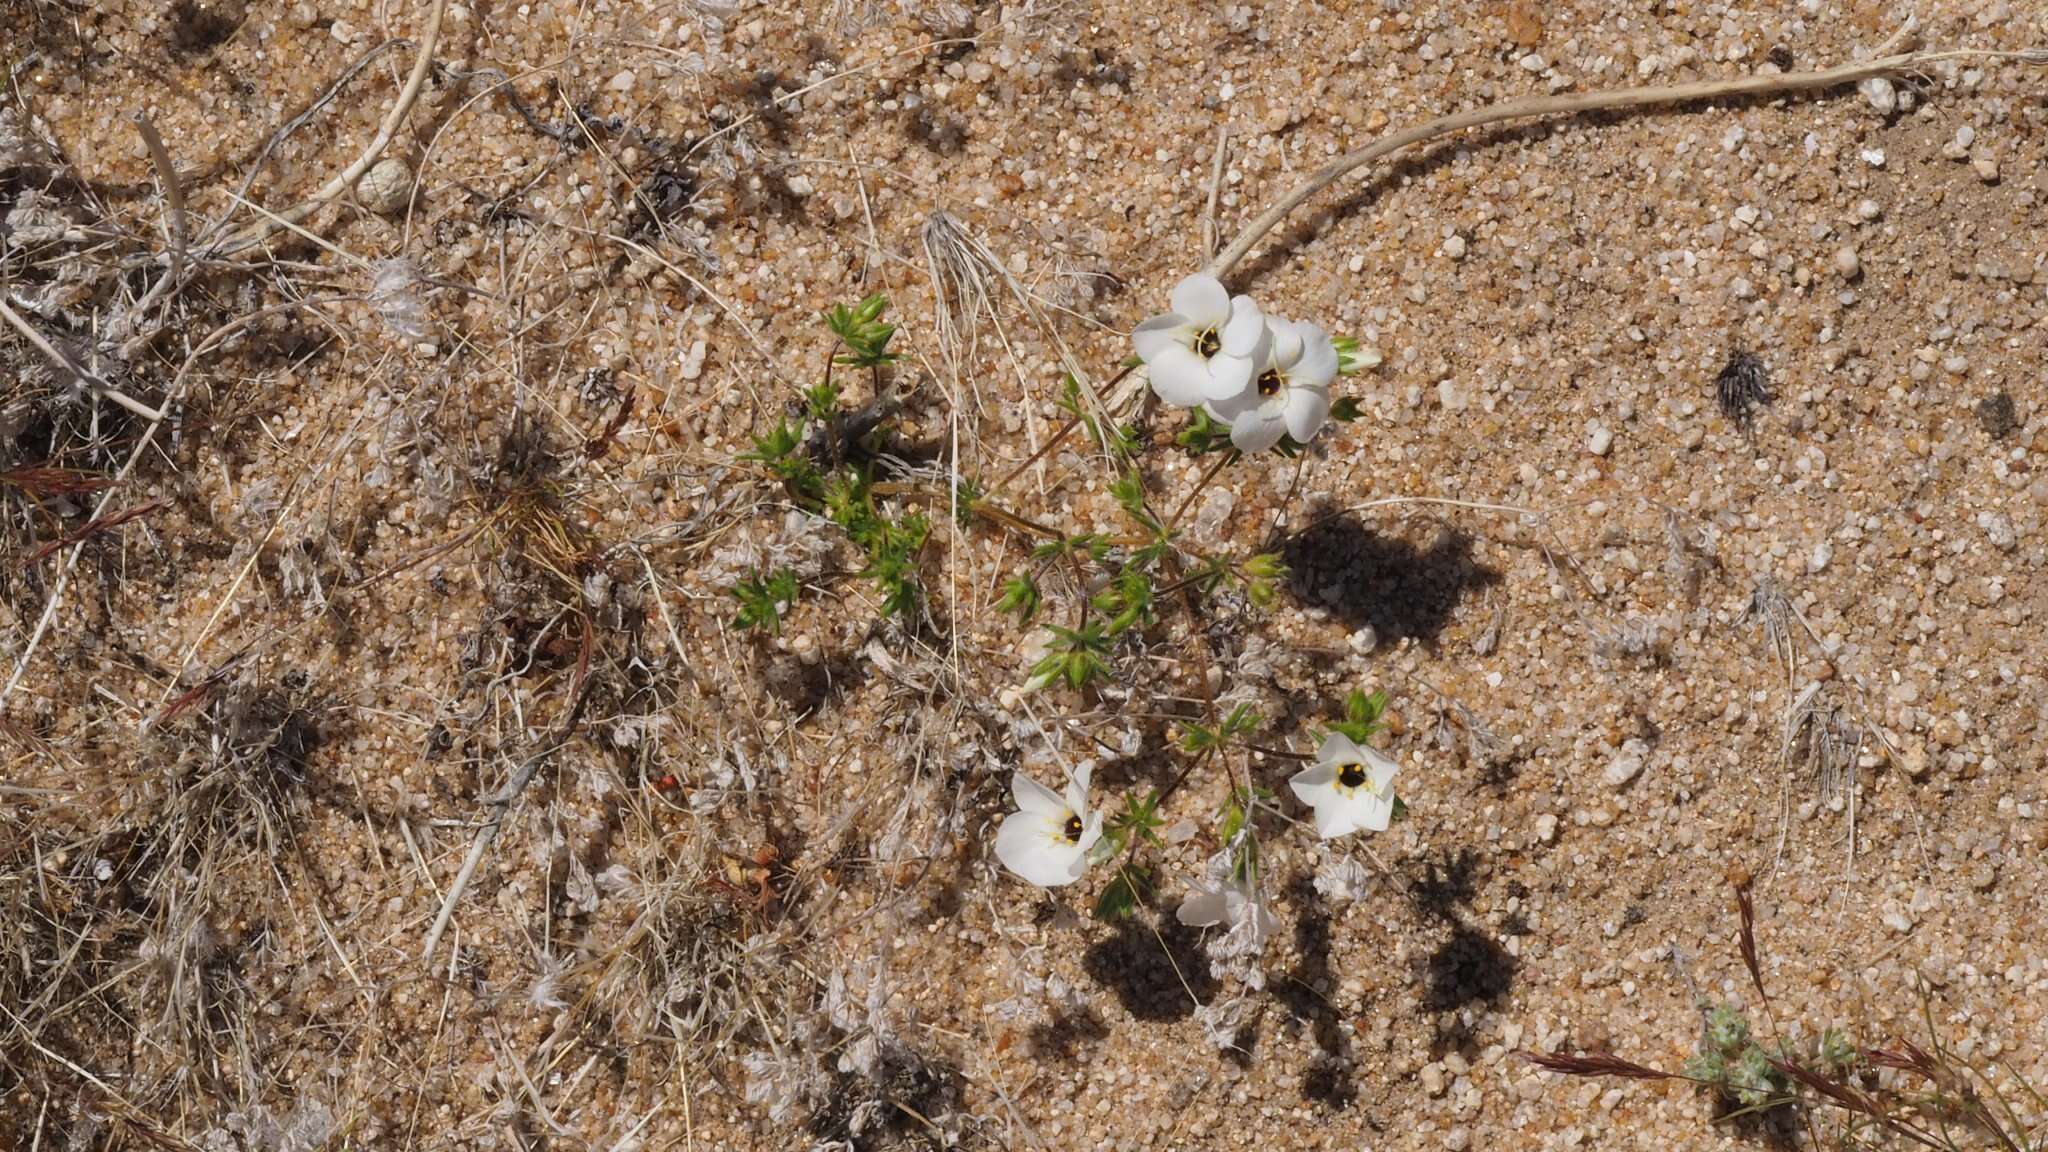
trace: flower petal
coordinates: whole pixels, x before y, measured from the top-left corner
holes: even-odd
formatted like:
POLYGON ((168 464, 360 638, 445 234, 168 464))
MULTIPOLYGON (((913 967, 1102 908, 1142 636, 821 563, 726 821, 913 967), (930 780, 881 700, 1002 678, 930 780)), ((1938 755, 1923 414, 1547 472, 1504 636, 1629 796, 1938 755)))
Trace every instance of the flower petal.
POLYGON ((1255 387, 1248 385, 1232 395, 1213 397, 1205 405, 1215 417, 1226 424, 1234 426, 1237 421, 1258 410, 1263 401, 1255 387))
POLYGON ((1102 838, 1104 825, 1103 814, 1098 811, 1089 814, 1085 821, 1082 833, 1075 845, 1076 852, 1077 878, 1079 874, 1078 868, 1083 867, 1091 851, 1102 838))
POLYGON ((1175 914, 1180 923, 1191 926, 1204 927, 1221 923, 1228 917, 1228 902, 1223 892, 1197 888, 1186 897, 1175 914))
POLYGON ((1256 390, 1252 387, 1255 360, 1226 353, 1220 353, 1210 358, 1208 363, 1211 385, 1206 395, 1208 399, 1222 401, 1248 392, 1256 400, 1256 390))
POLYGON ((1189 349, 1175 345, 1167 349, 1148 365, 1148 373, 1154 390, 1164 402, 1179 407, 1193 407, 1202 403, 1211 389, 1211 376, 1207 363, 1189 349))
POLYGON ((1081 872, 1076 866, 1082 855, 1076 847, 1064 841, 1058 834, 1061 830, 1035 814, 1021 812, 1007 816, 997 832, 996 849, 998 859, 1011 871, 1029 883, 1042 887, 1054 887, 1068 884, 1079 878, 1081 872))
POLYGON ((1361 792, 1357 799, 1358 827, 1375 832, 1385 832, 1390 827, 1393 809, 1393 799, 1391 795, 1382 796, 1371 792, 1361 792))
POLYGON ((1220 347, 1223 352, 1256 360, 1262 359, 1254 354, 1267 335, 1266 319, 1258 307, 1249 297, 1240 295, 1230 301, 1230 318, 1219 333, 1220 347))
POLYGON ((1316 325, 1304 322, 1295 327, 1303 343, 1299 356, 1288 374, 1290 384, 1298 386, 1325 387, 1334 379, 1340 366, 1340 358, 1329 335, 1316 325))
POLYGON ((1268 317, 1266 322, 1272 338, 1271 363, 1284 374, 1292 369, 1300 358, 1304 347, 1303 333, 1294 322, 1275 317, 1268 317))
POLYGON ((1338 772, 1333 763, 1318 763, 1295 774, 1289 781, 1290 788, 1303 804, 1313 808, 1321 804, 1334 795, 1333 785, 1338 772))
POLYGON ((1088 812, 1087 796, 1090 779, 1094 765, 1092 761, 1085 761, 1080 764, 1067 785, 1065 793, 1067 809, 1075 814, 1085 816, 1088 812))
POLYGON ((1233 444, 1242 452, 1249 454, 1264 452, 1277 444, 1285 433, 1285 421, 1277 405, 1266 405, 1245 414, 1243 418, 1233 420, 1231 436, 1233 444))
MULTIPOLYGON (((1362 758, 1359 747, 1347 736, 1340 732, 1333 731, 1326 736, 1318 747, 1317 762, 1318 766, 1334 766, 1361 762, 1362 758)), ((1329 774, 1329 779, 1334 779, 1334 770, 1329 774)))
POLYGON ((1141 360, 1149 364, 1171 348, 1190 348, 1197 331, 1184 317, 1172 312, 1149 318, 1140 324, 1132 335, 1134 349, 1141 360))
POLYGON ((1171 300, 1173 311, 1184 317, 1198 329, 1221 328, 1230 321, 1232 312, 1230 295, 1218 279, 1202 274, 1194 274, 1180 281, 1172 291, 1171 300))
POLYGON ((1284 417, 1288 433, 1298 442, 1306 444, 1315 436, 1327 419, 1332 404, 1325 388, 1290 385, 1284 412, 1284 417))
POLYGON ((1364 749, 1364 762, 1369 770, 1369 783, 1372 791, 1376 793, 1388 793, 1393 780, 1400 767, 1398 762, 1386 756, 1375 749, 1369 747, 1364 749))
POLYGON ((1327 840, 1346 835, 1359 829, 1355 817, 1356 808, 1349 798, 1333 795, 1330 802, 1315 810, 1314 823, 1320 838, 1327 840))
POLYGON ((1067 805, 1060 795, 1019 771, 1013 774, 1012 786, 1013 798, 1020 812, 1048 818, 1056 817, 1063 822, 1067 814, 1067 805))

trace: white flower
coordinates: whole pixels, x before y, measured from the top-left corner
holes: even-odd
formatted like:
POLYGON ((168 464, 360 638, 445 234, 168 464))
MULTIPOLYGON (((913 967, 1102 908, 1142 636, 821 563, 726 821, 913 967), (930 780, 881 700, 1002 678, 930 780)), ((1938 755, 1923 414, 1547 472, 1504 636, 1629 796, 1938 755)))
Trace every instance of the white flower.
POLYGON ((1314 823, 1321 838, 1330 839, 1360 830, 1385 831, 1390 825, 1395 798, 1393 781, 1399 765, 1371 747, 1361 747, 1343 734, 1333 732, 1320 744, 1316 764, 1292 777, 1289 785, 1300 800, 1314 809, 1314 823))
POLYGON ((1134 349, 1147 368, 1153 388, 1164 402, 1186 408, 1234 396, 1251 386, 1255 366, 1265 361, 1269 338, 1265 317, 1247 296, 1232 297, 1217 278, 1198 274, 1182 280, 1170 294, 1173 311, 1146 319, 1133 333, 1134 349))
POLYGON ((1088 865, 1090 853, 1102 836, 1102 814, 1089 812, 1086 795, 1091 765, 1083 764, 1069 785, 1064 798, 1018 771, 1013 776, 1013 796, 1019 810, 1006 817, 998 832, 996 846, 997 857, 1006 867, 1031 884, 1043 887, 1061 886, 1079 880, 1088 865))
POLYGON ((1285 433, 1306 444, 1326 422, 1331 406, 1329 386, 1337 374, 1340 357, 1329 335, 1315 324, 1267 318, 1270 343, 1258 373, 1235 395, 1209 402, 1209 410, 1218 419, 1230 425, 1233 445, 1245 453, 1261 452, 1274 447, 1285 433))

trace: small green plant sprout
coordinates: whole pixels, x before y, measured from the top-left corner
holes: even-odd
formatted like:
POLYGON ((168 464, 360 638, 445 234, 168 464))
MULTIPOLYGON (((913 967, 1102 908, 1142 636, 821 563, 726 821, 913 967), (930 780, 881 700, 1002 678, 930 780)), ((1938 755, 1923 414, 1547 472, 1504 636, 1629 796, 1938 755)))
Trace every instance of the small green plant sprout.
POLYGON ((1156 812, 1163 794, 1155 790, 1142 797, 1127 795, 1123 810, 1110 822, 1099 848, 1104 859, 1124 856, 1112 878, 1098 898, 1092 914, 1099 920, 1112 922, 1128 918, 1140 903, 1148 902, 1154 894, 1156 877, 1154 868, 1137 860, 1138 851, 1146 846, 1163 847, 1164 843, 1156 830, 1164 824, 1156 812))
POLYGON ((1262 723, 1261 717, 1247 704, 1236 705, 1220 725, 1212 727, 1194 723, 1183 725, 1179 742, 1183 751, 1194 754, 1218 750, 1233 740, 1254 733, 1262 723))
POLYGON ((836 362, 850 367, 876 369, 893 361, 898 357, 886 349, 897 328, 879 320, 887 307, 886 297, 878 293, 867 297, 854 306, 836 305, 825 314, 827 325, 847 351, 836 357, 836 362))
POLYGON ((1246 595, 1253 605, 1263 610, 1268 609, 1276 602, 1279 588, 1289 575, 1289 570, 1277 553, 1261 553, 1248 558, 1240 567, 1240 578, 1246 595))
POLYGON ((1218 421, 1204 408, 1194 408, 1186 425, 1175 435, 1175 443, 1197 456, 1230 449, 1229 425, 1218 421))
POLYGON ((1073 629, 1052 625, 1045 626, 1051 635, 1043 654, 1034 664, 1022 690, 1027 693, 1038 691, 1056 682, 1064 681, 1069 688, 1079 690, 1095 680, 1108 676, 1109 635, 1105 621, 1090 620, 1073 629))
POLYGON ((965 476, 959 478, 954 487, 952 500, 956 524, 963 530, 971 527, 979 504, 987 493, 986 485, 977 477, 965 476))
POLYGON ((1377 347, 1362 344, 1358 339, 1351 337, 1336 337, 1331 342, 1338 356, 1338 374, 1343 375, 1355 375, 1373 369, 1383 362, 1384 356, 1377 347))
POLYGON ((734 619, 735 627, 742 630, 757 630, 780 633, 783 616, 798 599, 800 587, 795 572, 785 567, 770 575, 763 574, 741 580, 729 591, 740 603, 734 619))
POLYGON ((1136 431, 1131 428, 1112 424, 1106 427, 1082 403, 1079 380, 1070 373, 1063 378, 1061 391, 1056 404, 1087 432, 1103 449, 1119 459, 1127 459, 1136 454, 1139 446, 1136 431))
POLYGON ((1002 595, 995 608, 998 612, 1016 615, 1020 623, 1028 622, 1037 612, 1042 602, 1042 594, 1036 581, 1029 572, 1015 574, 1004 582, 1002 595))
POLYGON ((838 385, 828 378, 802 392, 805 414, 810 422, 822 424, 833 418, 838 412, 841 391, 838 385))
POLYGON ((803 500, 815 501, 823 495, 824 477, 804 449, 803 419, 793 420, 785 415, 763 436, 753 438, 754 449, 741 454, 740 459, 761 463, 774 475, 782 481, 792 494, 803 500))
POLYGON ((844 529, 851 540, 865 551, 867 562, 861 574, 873 581, 882 597, 884 615, 907 617, 918 603, 917 558, 930 535, 930 522, 920 513, 909 513, 892 518, 883 514, 876 504, 873 487, 859 470, 848 468, 834 474, 824 485, 823 504, 826 517, 844 529))
POLYGON ((1694 1055, 1684 1064, 1684 1075, 1708 1088, 1726 1105, 1747 1110, 1763 1110, 1793 1099, 1788 1080, 1773 1063, 1773 1056, 1754 1041, 1747 1019, 1737 1005, 1725 1003, 1703 1006, 1702 1036, 1694 1055))
POLYGON ((1360 831, 1386 831, 1404 810, 1392 785, 1400 765, 1366 743, 1381 728, 1388 698, 1383 691, 1368 695, 1354 690, 1347 699, 1345 720, 1334 722, 1319 744, 1315 763, 1294 776, 1289 783, 1297 798, 1313 810, 1315 827, 1324 840, 1360 831))
MULTIPOLYGON (((1785 1038, 1767 1046, 1754 1039, 1748 1018, 1736 1004, 1700 1000, 1701 1029, 1696 1048, 1679 1073, 1666 1072, 1607 1053, 1517 1053, 1521 1059, 1558 1074, 1643 1080, 1684 1079, 1711 1093, 1724 1108, 1716 1117, 1723 1120, 1789 1107, 1832 1112, 1844 1123, 1832 1142, 1814 1128, 1815 1145, 1848 1148, 1911 1147, 1947 1152, 1981 1148, 2015 1152, 2039 1152, 2038 1119, 2030 1123, 2007 1098, 2014 1085, 2039 1107, 2048 1103, 2009 1063, 2000 1078, 1957 1057, 1942 1045, 1924 983, 1919 990, 1931 1051, 1904 1040, 1889 1048, 1863 1047, 1847 1032, 1830 1026, 1802 1044, 1785 1038), (1903 1074, 1889 1083, 1871 1075, 1880 1068, 1903 1074)), ((1759 994, 1763 995, 1746 877, 1736 881, 1737 904, 1742 914, 1741 953, 1759 994)))

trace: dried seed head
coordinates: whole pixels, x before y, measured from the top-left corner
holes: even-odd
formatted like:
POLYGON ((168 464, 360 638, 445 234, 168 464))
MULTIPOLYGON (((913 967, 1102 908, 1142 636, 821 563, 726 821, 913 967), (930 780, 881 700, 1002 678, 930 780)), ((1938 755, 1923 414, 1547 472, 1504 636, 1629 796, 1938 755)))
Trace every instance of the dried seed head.
POLYGON ((359 202, 371 212, 386 215, 403 210, 410 200, 414 182, 413 170, 405 160, 394 157, 387 157, 376 164, 358 180, 356 191, 359 202))

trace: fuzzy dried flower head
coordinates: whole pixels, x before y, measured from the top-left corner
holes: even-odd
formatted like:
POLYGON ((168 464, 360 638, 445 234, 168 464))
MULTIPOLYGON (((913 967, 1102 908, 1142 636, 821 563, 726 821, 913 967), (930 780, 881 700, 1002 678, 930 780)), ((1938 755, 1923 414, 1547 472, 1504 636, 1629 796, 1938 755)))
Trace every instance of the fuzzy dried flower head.
POLYGON ((1255 367, 1266 360, 1269 338, 1265 318, 1255 303, 1245 296, 1232 297, 1216 277, 1195 274, 1182 280, 1171 293, 1172 311, 1146 319, 1133 333, 1134 349, 1146 366, 1153 387, 1162 400, 1175 406, 1190 407, 1234 396, 1252 384, 1255 367))
POLYGON ((1012 790, 1018 810, 1006 817, 998 832, 996 849, 999 860, 1011 871, 1029 883, 1042 887, 1062 886, 1078 880, 1085 872, 1090 855, 1103 833, 1103 815, 1088 810, 1087 791, 1091 765, 1082 764, 1062 797, 1019 771, 1013 775, 1012 790))
POLYGON ((1361 746, 1342 733, 1332 732, 1320 744, 1315 764, 1294 776, 1289 783, 1296 796, 1314 810, 1314 823, 1321 838, 1329 839, 1362 830, 1384 831, 1390 826, 1395 802, 1393 783, 1399 764, 1368 746, 1361 746))
POLYGON ((1265 979, 1261 960, 1266 942, 1278 928, 1278 920, 1263 901, 1254 869, 1240 865, 1240 843, 1236 841, 1210 860, 1203 878, 1196 881, 1175 915, 1181 923, 1194 927, 1225 926, 1226 932, 1210 940, 1207 946, 1213 974, 1219 977, 1234 976, 1248 988, 1262 989, 1265 979))

